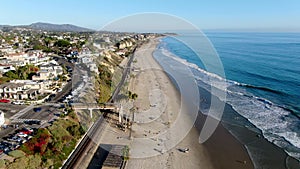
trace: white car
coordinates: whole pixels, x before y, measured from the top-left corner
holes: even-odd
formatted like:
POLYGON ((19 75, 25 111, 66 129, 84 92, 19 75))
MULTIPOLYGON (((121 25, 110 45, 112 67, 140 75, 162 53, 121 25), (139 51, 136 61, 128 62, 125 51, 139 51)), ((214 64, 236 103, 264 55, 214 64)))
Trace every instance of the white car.
POLYGON ((13 101, 12 104, 19 105, 24 105, 25 103, 21 101, 13 101))
POLYGON ((18 133, 17 135, 20 137, 27 137, 29 135, 22 133, 18 133))

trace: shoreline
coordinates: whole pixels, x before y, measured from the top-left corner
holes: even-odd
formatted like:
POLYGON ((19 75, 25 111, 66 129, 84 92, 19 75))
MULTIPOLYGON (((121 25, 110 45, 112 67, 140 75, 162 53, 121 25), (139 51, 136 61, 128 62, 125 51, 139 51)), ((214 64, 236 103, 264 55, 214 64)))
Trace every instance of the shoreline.
MULTIPOLYGON (((220 125, 222 125, 224 129, 228 131, 232 137, 234 137, 239 143, 243 145, 253 164, 254 168, 272 168, 276 169, 276 168, 280 169, 285 168, 292 169, 296 169, 300 167, 300 162, 292 156, 288 155, 283 148, 279 147, 273 143, 268 141, 263 135, 262 131, 254 125, 246 118, 239 114, 232 106, 227 103, 225 103, 224 113, 223 114, 220 125)), ((199 90, 201 94, 202 100, 210 100, 210 97, 217 97, 210 94, 206 89, 199 87, 199 90)), ((203 103, 205 108, 205 106, 210 103, 203 103)), ((214 100, 220 101, 218 98, 214 100)))
MULTIPOLYGON (((172 168, 213 168, 211 169, 220 168, 230 168, 234 169, 245 168, 254 168, 252 162, 246 149, 223 125, 219 125, 212 137, 208 141, 203 144, 198 143, 199 137, 199 132, 194 126, 189 132, 185 138, 177 145, 161 155, 147 158, 131 159, 129 160, 127 168, 134 168, 134 166, 144 166, 141 168, 147 168, 148 165, 152 167, 161 168, 168 166, 172 168), (183 153, 178 151, 178 148, 183 146, 188 146, 190 150, 189 153, 183 153), (162 162, 158 164, 153 164, 153 160, 158 160, 162 162), (226 144, 224 147, 224 140, 226 144)), ((147 63, 149 67, 149 61, 156 69, 160 69, 163 71, 161 64, 152 56, 159 42, 156 38, 155 42, 150 42, 152 46, 151 48, 143 46, 137 50, 135 57, 137 60, 137 64, 142 61, 137 51, 149 50, 142 59, 147 59, 147 62, 138 66, 143 69, 147 69, 147 63)), ((138 105, 146 110, 149 109, 149 101, 140 101, 139 99, 142 95, 143 99, 146 96, 144 91, 134 90, 139 96, 137 101, 138 105)), ((166 82, 172 85, 172 92, 179 93, 179 92, 167 74, 164 72, 162 79, 166 82)), ((198 118, 196 126, 199 129, 202 125, 198 123, 204 120, 204 115, 200 118, 198 118)), ((147 90, 146 86, 150 84, 151 79, 147 85, 143 84, 143 90, 147 90)), ((131 85, 138 89, 138 83, 131 85)), ((133 126, 133 129, 139 127, 133 126)), ((168 98, 173 100, 176 98, 168 98)), ((133 152, 135 147, 133 146, 133 152)), ((154 78, 158 78, 154 76, 154 78)))
MULTIPOLYGON (((251 163, 252 168, 295 168, 295 169, 300 167, 299 161, 287 154, 284 149, 279 147, 273 143, 269 142, 262 134, 260 130, 255 126, 247 119, 234 110, 231 105, 225 103, 225 107, 223 116, 219 124, 218 128, 210 139, 206 141, 203 145, 208 146, 208 152, 214 157, 218 156, 223 158, 224 164, 228 162, 228 157, 236 156, 237 158, 241 157, 234 154, 230 155, 227 153, 223 154, 215 148, 214 143, 218 143, 220 150, 225 147, 219 146, 223 143, 216 138, 223 139, 225 138, 231 139, 231 142, 236 142, 237 147, 242 146, 240 151, 244 151, 244 158, 249 160, 252 164, 251 163), (225 132, 227 136, 223 138, 217 135, 224 135, 225 132), (221 129, 224 132, 220 132, 221 129), (245 157, 245 153, 247 154, 245 157)), ((208 92, 204 89, 200 85, 199 90, 201 98, 200 100, 206 100, 206 103, 202 102, 201 101, 201 105, 205 107, 210 105, 210 101, 211 97, 215 97, 208 92)), ((198 131, 202 131, 201 130, 204 120, 208 117, 200 112, 198 118, 196 122, 198 131)), ((158 63, 168 71, 170 62, 162 62, 163 59, 159 59, 155 58, 158 63)), ((247 164, 247 160, 237 160, 231 159, 232 163, 236 163, 247 164)), ((229 166, 225 167, 223 164, 218 164, 218 168, 232 168, 235 166, 229 166)), ((226 150, 231 152, 231 149, 226 150)), ((216 99, 220 102, 218 98, 216 99)))

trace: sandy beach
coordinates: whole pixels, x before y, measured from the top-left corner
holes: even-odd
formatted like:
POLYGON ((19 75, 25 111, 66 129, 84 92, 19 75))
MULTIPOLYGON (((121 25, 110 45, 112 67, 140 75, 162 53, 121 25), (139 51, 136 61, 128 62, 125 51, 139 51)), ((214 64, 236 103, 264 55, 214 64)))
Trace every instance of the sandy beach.
MULTIPOLYGON (((181 138, 180 132, 175 130, 170 130, 178 117, 187 119, 183 119, 188 125, 191 121, 188 116, 179 116, 178 112, 179 108, 183 112, 188 111, 182 104, 180 94, 167 75, 153 57, 152 54, 158 44, 158 40, 154 39, 137 49, 134 56, 135 61, 133 67, 135 70, 129 84, 129 90, 138 94, 138 99, 133 103, 136 110, 134 114, 134 122, 132 128, 132 138, 130 144, 130 158, 126 167, 127 169, 146 168, 176 168, 180 169, 184 168, 195 169, 203 168, 203 169, 226 168, 234 169, 247 168, 253 168, 253 165, 244 146, 237 141, 222 125, 219 125, 216 131, 210 139, 203 144, 199 144, 199 131, 201 128, 201 122, 205 117, 199 116, 195 127, 191 128, 185 137, 181 138), (179 150, 187 148, 190 150, 186 153, 179 150)), ((184 129, 186 124, 181 124, 184 129)))

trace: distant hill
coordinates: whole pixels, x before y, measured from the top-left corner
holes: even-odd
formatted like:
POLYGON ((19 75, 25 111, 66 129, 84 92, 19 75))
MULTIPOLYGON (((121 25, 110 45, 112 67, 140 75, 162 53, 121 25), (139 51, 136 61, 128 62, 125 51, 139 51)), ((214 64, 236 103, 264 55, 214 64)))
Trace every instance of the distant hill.
POLYGON ((12 27, 9 25, 0 25, 0 29, 2 29, 6 27, 12 27))
POLYGON ((29 25, 9 26, 11 25, 0 25, 0 29, 7 28, 11 29, 18 28, 28 28, 36 30, 54 31, 61 32, 85 32, 94 31, 94 30, 77 26, 69 24, 54 24, 48 23, 36 22, 38 23, 33 23, 29 25))
POLYGON ((81 27, 69 24, 54 24, 38 22, 36 23, 32 23, 34 24, 29 25, 30 28, 39 30, 54 31, 62 31, 60 32, 64 31, 77 32, 82 32, 93 31, 93 30, 86 28, 81 27))

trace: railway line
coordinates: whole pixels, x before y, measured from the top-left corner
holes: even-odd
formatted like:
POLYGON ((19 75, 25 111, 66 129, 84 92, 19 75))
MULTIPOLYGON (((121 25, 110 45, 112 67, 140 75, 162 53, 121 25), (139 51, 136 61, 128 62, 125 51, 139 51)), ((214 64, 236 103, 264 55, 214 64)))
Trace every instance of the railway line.
POLYGON ((71 169, 78 168, 78 166, 82 160, 83 155, 87 153, 92 145, 93 141, 93 140, 97 135, 102 134, 103 128, 105 127, 106 123, 102 122, 104 121, 104 116, 101 116, 93 125, 90 129, 85 135, 81 141, 70 155, 68 159, 65 162, 62 167, 62 169, 71 169))

